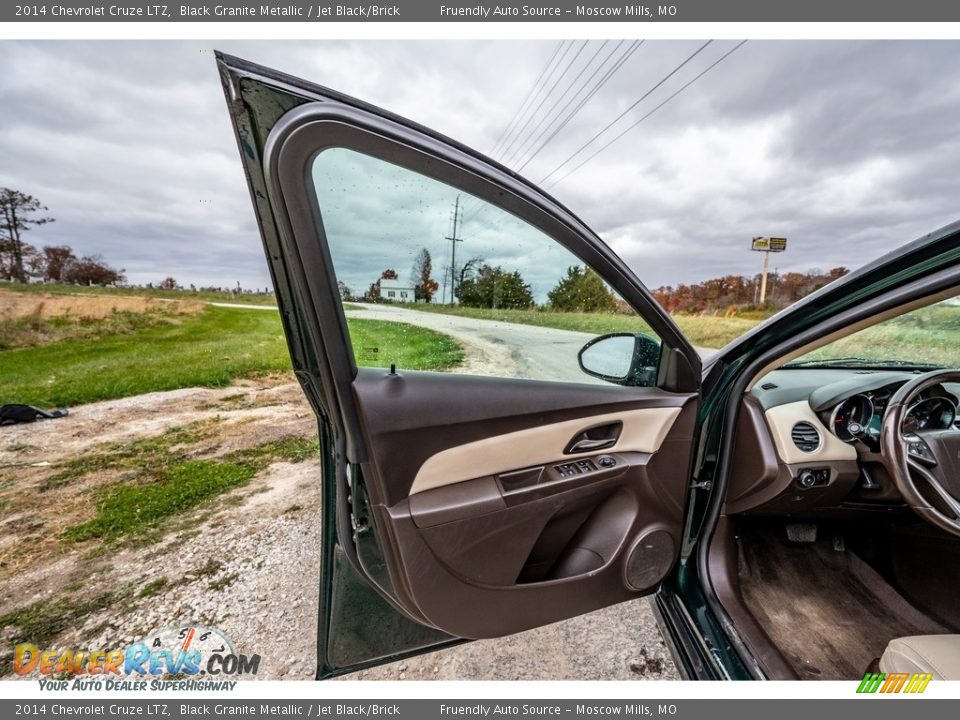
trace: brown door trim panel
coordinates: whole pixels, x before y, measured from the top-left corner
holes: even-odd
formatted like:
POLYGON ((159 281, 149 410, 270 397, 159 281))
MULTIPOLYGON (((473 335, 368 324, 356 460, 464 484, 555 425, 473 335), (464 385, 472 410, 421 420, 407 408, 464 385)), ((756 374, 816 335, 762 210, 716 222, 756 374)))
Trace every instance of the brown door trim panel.
POLYGON ((380 370, 361 370, 353 387, 372 458, 362 467, 378 533, 391 549, 385 555, 398 602, 414 616, 450 634, 470 638, 502 636, 641 596, 653 590, 676 562, 692 452, 697 396, 655 390, 426 373, 390 374, 380 370), (586 428, 623 421, 615 448, 593 453, 563 454, 569 440, 586 428), (448 465, 456 479, 414 491, 414 479, 432 457, 479 443, 488 455, 467 452, 448 465), (650 420, 643 433, 630 430, 635 418, 650 420), (553 451, 528 439, 542 436, 545 428, 553 451))

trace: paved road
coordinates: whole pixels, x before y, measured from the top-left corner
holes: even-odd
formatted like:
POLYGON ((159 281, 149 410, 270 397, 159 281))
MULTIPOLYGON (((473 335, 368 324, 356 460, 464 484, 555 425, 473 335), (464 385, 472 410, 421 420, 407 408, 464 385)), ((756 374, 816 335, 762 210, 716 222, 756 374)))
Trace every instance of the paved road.
MULTIPOLYGON (((348 310, 346 314, 349 318, 370 319, 408 323, 447 334, 468 345, 468 369, 481 374, 559 381, 582 382, 601 384, 606 382, 588 376, 579 369, 576 355, 585 343, 596 336, 592 334, 537 326, 421 311, 396 305, 349 303, 360 310, 348 310)), ((242 309, 277 311, 277 307, 213 302, 212 306, 242 309)), ((697 347, 702 357, 706 357, 716 351, 697 347)))
POLYGON ((393 305, 363 304, 361 311, 347 311, 348 317, 364 318, 403 322, 442 332, 490 355, 493 363, 506 364, 501 368, 492 367, 490 374, 494 374, 546 380, 605 383, 587 376, 579 368, 576 356, 584 344, 596 335, 528 325, 411 310, 393 305))
MULTIPOLYGON (((347 311, 348 317, 377 319, 405 322, 445 333, 468 344, 489 351, 498 349, 508 355, 511 367, 495 374, 547 380, 562 381, 606 383, 589 377, 578 368, 577 355, 582 346, 597 335, 551 328, 419 311, 394 305, 358 304, 363 310, 347 311)), ((703 358, 715 352, 711 349, 697 348, 703 358)))

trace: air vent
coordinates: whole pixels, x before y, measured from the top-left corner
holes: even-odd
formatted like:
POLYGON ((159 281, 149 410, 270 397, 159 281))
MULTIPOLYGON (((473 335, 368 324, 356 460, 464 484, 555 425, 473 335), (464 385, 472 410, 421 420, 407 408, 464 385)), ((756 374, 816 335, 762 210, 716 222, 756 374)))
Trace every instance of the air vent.
POLYGON ((814 426, 806 422, 800 422, 793 426, 791 435, 793 443, 803 452, 813 452, 819 447, 821 439, 820 434, 814 426))
POLYGON ((767 382, 763 384, 762 383, 761 388, 764 390, 770 390, 777 389, 778 385, 772 382, 767 382))

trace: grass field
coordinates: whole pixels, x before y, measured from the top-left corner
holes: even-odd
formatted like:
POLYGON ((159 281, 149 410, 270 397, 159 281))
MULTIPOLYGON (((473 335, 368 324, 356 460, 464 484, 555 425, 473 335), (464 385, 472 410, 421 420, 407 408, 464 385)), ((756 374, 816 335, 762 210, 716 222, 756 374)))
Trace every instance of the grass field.
MULTIPOLYGON (((620 314, 572 313, 529 310, 495 310, 479 308, 425 304, 416 306, 416 310, 508 322, 599 334, 618 332, 641 332, 649 330, 649 326, 638 316, 620 314)), ((690 341, 697 347, 719 348, 751 329, 762 320, 752 318, 731 318, 710 316, 676 315, 673 318, 690 341)))
MULTIPOLYGON (((228 385, 234 378, 289 370, 291 366, 278 315, 270 312, 208 306, 199 313, 174 318, 167 322, 126 333, 110 333, 55 342, 41 346, 0 351, 0 403, 23 403, 42 406, 66 406, 194 386, 218 387, 228 385)), ((410 369, 437 370, 450 368, 462 361, 463 353, 458 344, 447 336, 405 324, 366 320, 351 320, 350 325, 359 365, 386 367, 392 362, 410 369)))
POLYGON ((150 289, 137 287, 92 287, 73 285, 5 283, 0 283, 0 290, 7 289, 18 293, 93 296, 133 297, 175 300, 196 300, 208 302, 219 302, 271 306, 276 306, 275 296, 271 294, 251 294, 226 292, 208 292, 202 291, 150 289))

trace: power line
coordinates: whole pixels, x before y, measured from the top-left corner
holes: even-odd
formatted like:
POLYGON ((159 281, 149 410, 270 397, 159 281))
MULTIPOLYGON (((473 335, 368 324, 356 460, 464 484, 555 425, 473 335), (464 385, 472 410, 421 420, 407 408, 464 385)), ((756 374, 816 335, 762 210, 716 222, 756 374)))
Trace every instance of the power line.
MULTIPOLYGON (((588 41, 584 41, 580 49, 574 56, 560 75, 545 93, 537 106, 532 113, 527 114, 532 106, 532 102, 525 111, 518 116, 518 120, 526 115, 526 120, 507 136, 513 135, 501 149, 501 156, 507 152, 522 135, 526 127, 539 111, 543 104, 580 54, 588 41)), ((531 96, 535 100, 545 86, 549 83, 567 55, 576 42, 571 40, 562 42, 555 53, 554 58, 564 44, 569 43, 560 55, 553 67, 546 76, 540 90, 531 96)), ((464 222, 474 217, 486 207, 482 204, 478 206, 465 206, 463 213, 464 222)), ((495 152, 491 151, 490 156, 495 158, 495 152)))
POLYGON ((551 80, 559 68, 563 60, 573 46, 574 42, 572 39, 567 41, 562 41, 557 55, 551 66, 542 80, 536 92, 531 98, 530 102, 518 118, 516 123, 511 131, 500 146, 498 153, 502 153, 510 142, 511 144, 520 130, 520 124, 527 118, 533 107, 533 104, 536 100, 544 91, 547 85, 551 80))
MULTIPOLYGON (((599 47, 580 70, 576 77, 569 83, 566 90, 558 97, 547 111, 544 116, 531 131, 527 141, 521 144, 509 158, 504 160, 502 164, 509 165, 510 161, 526 152, 528 144, 533 137, 533 134, 546 123, 548 127, 553 124, 557 116, 552 114, 556 108, 590 66, 609 41, 605 39, 599 47)), ((568 103, 572 102, 576 98, 576 94, 568 103)), ((594 76, 598 71, 602 64, 594 72, 594 76)))
MULTIPOLYGON (((634 40, 621 55, 590 90, 576 106, 551 133, 537 149, 517 171, 522 171, 526 166, 572 119, 623 66, 636 50, 644 44, 645 40, 634 40)), ((571 103, 590 82, 597 73, 615 54, 624 41, 620 40, 608 55, 572 98, 571 103)), ((482 202, 480 205, 464 213, 462 223, 474 219, 492 206, 482 202)), ((465 239, 470 239, 484 231, 482 229, 468 235, 465 239)), ((569 107, 569 102, 564 108, 569 107)))
MULTIPOLYGON (((495 157, 498 150, 504 142, 513 142, 509 139, 519 123, 530 108, 533 102, 553 75, 569 49, 574 42, 565 40, 560 42, 532 86, 527 96, 521 104, 493 147, 487 155, 491 158, 495 157), (570 45, 564 50, 569 41, 570 45)), ((472 198, 466 202, 462 212, 466 220, 467 213, 474 215, 481 209, 483 205, 470 207, 472 198)))
MULTIPOLYGON (((586 46, 589 41, 582 41, 579 49, 550 88, 546 92, 535 109, 527 118, 520 130, 515 134, 514 138, 501 152, 501 157, 505 156, 517 141, 521 137, 531 121, 539 112, 543 105, 553 92, 553 91, 562 80, 586 46)), ((573 47, 573 43, 568 47, 568 51, 573 47)))
POLYGON ((632 124, 619 134, 557 180, 551 183, 549 187, 553 187, 584 165, 601 152, 617 141, 638 125, 648 118, 723 61, 746 43, 746 39, 740 42, 730 50, 719 58, 638 120, 632 124))
MULTIPOLYGON (((634 41, 599 81, 535 150, 516 171, 521 172, 569 123, 580 111, 623 66, 632 54, 644 44, 645 40, 634 41)), ((612 57, 613 53, 604 62, 604 64, 612 57)))
POLYGON ((672 70, 612 121, 588 140, 566 159, 540 180, 538 184, 543 183, 568 163, 635 108, 645 99, 693 59, 709 45, 714 41, 708 40, 672 70))
POLYGON ((522 103, 518 107, 510 121, 501 132, 489 154, 492 157, 499 148, 501 143, 515 124, 529 101, 535 94, 542 79, 564 45, 566 41, 561 41, 557 45, 552 55, 530 88, 522 103))

